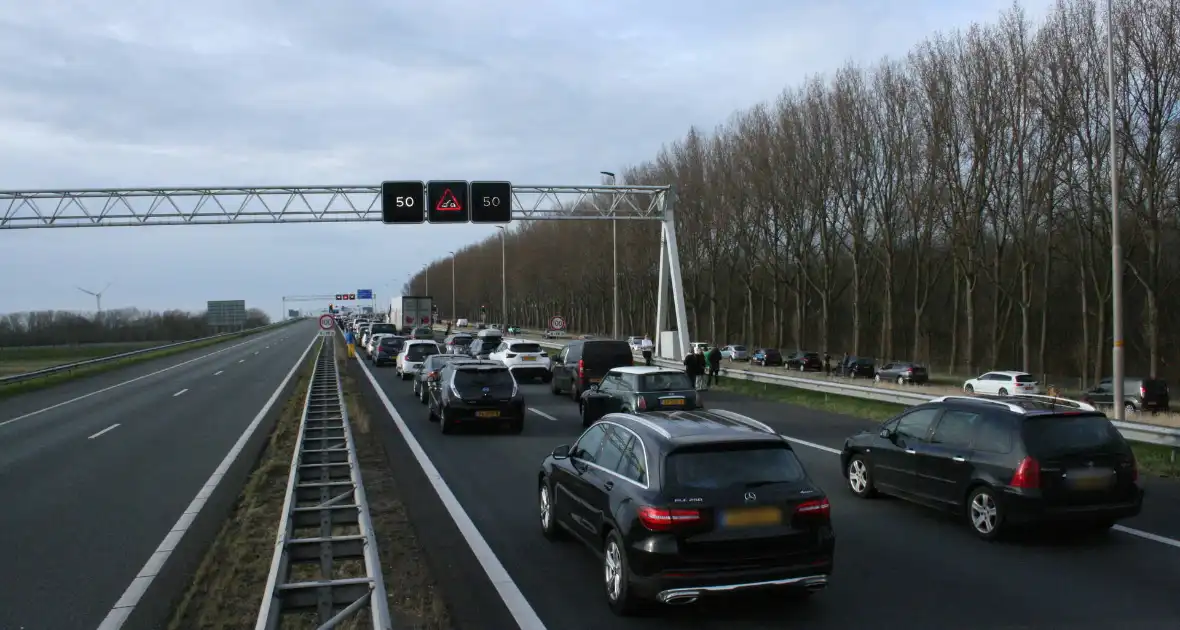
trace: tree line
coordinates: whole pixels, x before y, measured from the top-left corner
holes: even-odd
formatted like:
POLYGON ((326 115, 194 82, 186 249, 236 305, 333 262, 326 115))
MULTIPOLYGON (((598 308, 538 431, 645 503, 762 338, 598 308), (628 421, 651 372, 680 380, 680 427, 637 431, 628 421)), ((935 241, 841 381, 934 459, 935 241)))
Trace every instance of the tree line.
MULTIPOLYGON (((219 331, 208 325, 205 312, 196 313, 178 310, 155 312, 128 308, 94 313, 83 313, 71 311, 35 311, 0 315, 0 347, 19 347, 100 343, 158 342, 182 341, 210 336, 219 331)), ((270 324, 270 316, 258 309, 248 309, 245 327, 250 328, 270 324)))
MULTIPOLYGON (((1094 0, 1061 0, 1042 23, 1034 24, 1017 4, 992 23, 930 37, 900 59, 886 59, 868 68, 851 64, 784 90, 775 102, 752 106, 709 132, 694 128, 649 161, 626 170, 623 179, 632 184, 674 184, 677 194, 675 217, 691 335, 694 339, 922 361, 936 370, 970 374, 989 369, 1014 369, 1093 382, 1110 372, 1112 285, 1111 262, 1112 189, 1106 58, 1106 14, 1094 0)), ((1180 176, 1180 0, 1120 0, 1114 4, 1114 118, 1128 374, 1178 377, 1180 298, 1173 289, 1180 274, 1180 176)), ((552 313, 564 315, 573 330, 610 333, 612 300, 610 222, 540 221, 516 226, 508 236, 508 323, 541 328, 552 313)), ((652 224, 619 222, 621 335, 653 333, 659 236, 652 224)), ((500 313, 500 242, 496 236, 457 253, 459 316, 485 304, 500 313)), ((450 259, 435 263, 434 286, 450 288, 450 259)), ((422 289, 421 272, 407 286, 422 289)))

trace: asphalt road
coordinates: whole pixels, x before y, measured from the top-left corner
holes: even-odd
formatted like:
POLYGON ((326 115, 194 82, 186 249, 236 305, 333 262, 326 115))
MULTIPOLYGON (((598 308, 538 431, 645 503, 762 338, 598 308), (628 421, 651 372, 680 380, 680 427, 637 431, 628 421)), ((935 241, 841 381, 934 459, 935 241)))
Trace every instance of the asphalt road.
POLYGON ((275 389, 315 335, 314 322, 301 322, 275 331, 184 353, 0 401, 0 537, 6 548, 0 567, 0 628, 70 630, 96 628, 275 389))
MULTIPOLYGON (((410 393, 410 383, 396 380, 391 368, 372 369, 387 396, 491 548, 547 628, 554 630, 654 628, 746 629, 779 628, 800 623, 811 629, 865 627, 924 629, 1072 628, 1147 628, 1180 627, 1180 548, 1117 532, 1105 538, 1035 536, 1014 542, 990 544, 976 540, 965 526, 951 518, 895 500, 863 501, 846 490, 836 454, 797 443, 798 454, 815 480, 829 493, 838 538, 836 572, 831 586, 805 604, 789 604, 770 597, 741 597, 664 610, 658 615, 634 619, 616 619, 604 604, 598 563, 584 548, 572 543, 549 543, 540 536, 535 491, 538 464, 557 445, 571 442, 582 432, 574 404, 566 397, 554 397, 543 384, 523 386, 531 411, 523 435, 485 434, 443 436, 410 393)), ((715 391, 706 398, 708 406, 741 412, 768 423, 786 436, 837 449, 846 435, 871 425, 865 421, 715 391)), ((489 610, 487 624, 469 623, 464 628, 504 629, 503 610, 489 610)), ((443 583, 445 593, 476 592, 469 574, 460 585, 443 583)), ((1152 525, 1156 509, 1151 502, 1140 524, 1152 525)), ((434 509, 431 518, 447 518, 434 509)))

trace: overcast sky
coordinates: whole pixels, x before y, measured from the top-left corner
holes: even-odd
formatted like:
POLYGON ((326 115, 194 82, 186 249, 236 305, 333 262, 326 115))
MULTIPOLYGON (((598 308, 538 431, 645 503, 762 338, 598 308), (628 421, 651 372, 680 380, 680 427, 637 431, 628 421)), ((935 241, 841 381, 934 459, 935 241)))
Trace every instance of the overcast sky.
MULTIPOLYGON (((526 184, 600 183, 599 173, 644 161, 695 124, 710 129, 737 110, 771 98, 810 74, 834 71, 847 59, 871 63, 885 55, 900 55, 929 34, 996 19, 1009 0, 629 0, 203 0, 196 2, 136 0, 0 0, 0 189, 375 184, 386 179, 504 179, 526 184)), ((492 230, 468 226, 383 226, 379 224, 0 230, 0 312, 40 309, 94 309, 94 300, 74 287, 98 290, 110 282, 103 307, 203 309, 206 299, 240 299, 278 316, 283 295, 333 293, 370 287, 387 297, 427 261, 492 230)), ((1022 5, 1039 20, 1050 1, 1026 0, 1022 5)))

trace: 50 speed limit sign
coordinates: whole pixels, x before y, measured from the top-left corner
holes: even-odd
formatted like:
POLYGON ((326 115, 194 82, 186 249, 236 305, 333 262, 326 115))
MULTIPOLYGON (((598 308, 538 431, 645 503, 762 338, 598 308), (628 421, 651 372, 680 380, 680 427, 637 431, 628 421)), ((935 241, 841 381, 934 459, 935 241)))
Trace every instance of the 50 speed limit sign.
POLYGON ((560 316, 552 316, 550 320, 549 325, 550 330, 564 330, 566 325, 564 318, 560 316))

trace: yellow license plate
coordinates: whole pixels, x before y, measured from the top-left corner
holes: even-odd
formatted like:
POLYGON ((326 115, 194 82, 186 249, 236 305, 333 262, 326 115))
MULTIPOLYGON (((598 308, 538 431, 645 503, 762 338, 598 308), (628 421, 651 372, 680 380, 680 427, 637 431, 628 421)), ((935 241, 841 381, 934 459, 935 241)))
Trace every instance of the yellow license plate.
POLYGON ((1072 480, 1073 487, 1082 490, 1099 490, 1109 488, 1111 480, 1109 475, 1088 475, 1079 477, 1072 480))
POLYGON ((482 411, 477 411, 475 415, 478 417, 484 418, 499 417, 501 413, 497 410, 486 410, 482 411))
POLYGON ((597 383, 601 382, 602 379, 598 378, 593 378, 588 381, 591 383, 597 383))
POLYGON ((776 507, 762 507, 756 508, 734 509, 726 511, 723 515, 722 524, 727 527, 739 527, 773 525, 782 524, 782 514, 780 509, 776 507))
POLYGON ((684 398, 671 398, 669 399, 661 399, 661 403, 666 406, 682 406, 686 403, 684 398))
POLYGON ((527 357, 522 357, 522 360, 525 361, 535 361, 536 359, 536 357, 526 356, 527 357))

